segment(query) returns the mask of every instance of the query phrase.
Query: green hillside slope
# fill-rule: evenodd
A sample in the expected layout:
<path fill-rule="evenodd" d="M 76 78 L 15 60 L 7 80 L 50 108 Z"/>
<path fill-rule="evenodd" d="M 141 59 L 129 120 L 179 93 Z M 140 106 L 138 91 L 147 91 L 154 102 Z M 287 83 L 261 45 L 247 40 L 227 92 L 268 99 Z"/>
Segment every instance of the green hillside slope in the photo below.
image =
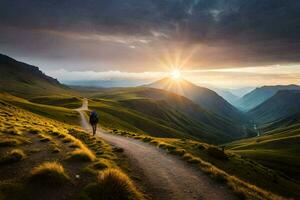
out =
<path fill-rule="evenodd" d="M 276 93 L 276 94 L 266 101 L 257 107 L 251 110 L 247 113 L 256 123 L 261 124 L 267 123 L 278 120 L 283 119 L 287 117 L 297 113 L 300 112 L 300 91 L 296 90 L 288 90 L 284 91 L 280 91 Z"/>
<path fill-rule="evenodd" d="M 257 88 L 245 95 L 237 102 L 237 106 L 241 109 L 247 111 L 248 111 L 254 108 L 262 103 L 277 93 L 278 91 L 283 90 L 300 90 L 300 86 L 296 85 L 279 85 L 275 86 L 265 86 L 258 88 Z"/>
<path fill-rule="evenodd" d="M 74 110 L 66 108 L 59 106 L 54 106 L 35 103 L 29 101 L 25 99 L 11 95 L 6 93 L 1 93 L 0 91 L 0 100 L 2 100 L 8 102 L 13 105 L 17 106 L 23 109 L 31 112 L 37 114 L 56 120 L 70 124 L 77 125 L 79 122 L 79 118 L 78 113 Z"/>
<path fill-rule="evenodd" d="M 103 118 L 107 126 L 114 126 L 127 130 L 141 132 L 154 136 L 167 137 L 191 137 L 212 143 L 220 143 L 243 137 L 246 131 L 229 120 L 224 119 L 213 113 L 208 112 L 185 97 L 181 96 L 162 90 L 151 88 L 140 87 L 138 88 L 117 88 L 103 91 L 93 95 L 92 96 L 93 101 L 90 102 L 90 108 L 97 110 Z"/>
<path fill-rule="evenodd" d="M 31 97 L 42 96 L 46 94 L 51 95 L 71 94 L 73 93 L 70 89 L 63 85 L 58 82 L 57 80 L 50 77 L 41 72 L 37 67 L 26 64 L 15 60 L 7 56 L 0 54 L 0 72 L 1 76 L 0 83 L 0 91 L 8 92 L 14 95 L 24 97 Z"/>
<path fill-rule="evenodd" d="M 300 139 L 300 123 L 296 123 L 288 126 L 277 127 L 279 128 L 267 132 L 262 136 L 233 142 L 227 145 L 226 148 L 230 149 L 239 154 L 245 157 L 255 161 L 261 164 L 277 171 L 300 183 L 300 145 L 299 147 Z"/>
<path fill-rule="evenodd" d="M 291 115 L 283 119 L 272 122 L 273 123 L 267 124 L 265 125 L 260 128 L 263 132 L 267 132 L 272 131 L 276 129 L 283 128 L 285 128 L 290 127 L 288 128 L 293 129 L 293 125 L 298 124 L 300 124 L 300 112 L 297 113 L 292 115 Z"/>

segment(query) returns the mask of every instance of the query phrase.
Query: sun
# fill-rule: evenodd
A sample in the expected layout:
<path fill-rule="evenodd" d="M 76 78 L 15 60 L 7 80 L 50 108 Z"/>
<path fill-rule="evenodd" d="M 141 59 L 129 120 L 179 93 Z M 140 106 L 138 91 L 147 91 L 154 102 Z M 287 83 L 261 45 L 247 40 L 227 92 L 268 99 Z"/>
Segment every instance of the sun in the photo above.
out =
<path fill-rule="evenodd" d="M 174 69 L 171 73 L 171 77 L 176 80 L 180 79 L 181 77 L 181 71 L 177 69 L 175 71 Z"/>

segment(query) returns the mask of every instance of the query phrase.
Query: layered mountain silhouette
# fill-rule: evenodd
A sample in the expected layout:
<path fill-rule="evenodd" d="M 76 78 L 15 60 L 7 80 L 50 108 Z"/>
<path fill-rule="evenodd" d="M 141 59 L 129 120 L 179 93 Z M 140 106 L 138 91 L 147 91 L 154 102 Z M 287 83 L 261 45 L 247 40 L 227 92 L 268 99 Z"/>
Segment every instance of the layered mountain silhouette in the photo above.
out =
<path fill-rule="evenodd" d="M 251 110 L 247 113 L 255 122 L 261 124 L 266 123 L 273 122 L 277 120 L 281 120 L 300 112 L 300 90 L 283 90 L 279 91 L 273 96 L 255 108 Z"/>
<path fill-rule="evenodd" d="M 209 88 L 214 91 L 220 96 L 226 100 L 228 102 L 233 105 L 237 104 L 236 103 L 239 99 L 239 97 L 235 95 L 230 91 L 226 89 L 214 88 Z"/>
<path fill-rule="evenodd" d="M 245 119 L 242 113 L 215 92 L 207 88 L 198 86 L 188 81 L 184 80 L 174 80 L 170 78 L 165 78 L 148 85 L 147 87 L 162 89 L 184 96 L 188 98 L 194 102 L 207 110 L 215 113 L 223 117 L 228 118 L 235 121 L 241 121 Z"/>
<path fill-rule="evenodd" d="M 245 95 L 237 102 L 238 109 L 239 108 L 243 110 L 248 111 L 254 108 L 268 99 L 277 93 L 278 91 L 283 90 L 300 90 L 300 86 L 296 85 L 279 85 L 275 86 L 265 86 L 257 88 Z"/>

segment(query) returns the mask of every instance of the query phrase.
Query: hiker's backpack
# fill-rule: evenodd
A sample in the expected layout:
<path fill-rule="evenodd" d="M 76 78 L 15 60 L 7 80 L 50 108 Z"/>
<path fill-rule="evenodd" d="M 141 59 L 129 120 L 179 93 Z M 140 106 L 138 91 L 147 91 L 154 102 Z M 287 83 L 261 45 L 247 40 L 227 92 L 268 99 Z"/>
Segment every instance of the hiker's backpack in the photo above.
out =
<path fill-rule="evenodd" d="M 94 111 L 92 111 L 90 115 L 90 123 L 93 124 L 97 124 L 99 120 L 97 113 Z"/>

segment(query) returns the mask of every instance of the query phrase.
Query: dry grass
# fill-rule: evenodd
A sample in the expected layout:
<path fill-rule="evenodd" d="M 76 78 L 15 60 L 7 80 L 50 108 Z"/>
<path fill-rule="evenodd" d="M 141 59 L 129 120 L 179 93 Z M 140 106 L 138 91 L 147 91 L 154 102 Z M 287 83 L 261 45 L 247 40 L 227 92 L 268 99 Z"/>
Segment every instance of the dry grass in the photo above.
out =
<path fill-rule="evenodd" d="M 67 137 L 63 139 L 62 142 L 65 143 L 69 143 L 73 140 L 71 138 Z"/>
<path fill-rule="evenodd" d="M 85 150 L 81 149 L 77 149 L 73 151 L 69 154 L 68 160 L 77 161 L 88 162 L 93 161 L 97 158 L 95 156 L 90 150 L 86 149 Z"/>
<path fill-rule="evenodd" d="M 30 182 L 36 183 L 49 186 L 58 186 L 63 184 L 69 181 L 69 177 L 66 173 L 62 165 L 56 162 L 45 162 L 34 168 L 32 170 L 29 178 Z"/>
<path fill-rule="evenodd" d="M 28 130 L 28 133 L 33 134 L 35 135 L 40 133 L 41 131 L 38 129 L 36 129 L 32 128 Z"/>
<path fill-rule="evenodd" d="M 16 146 L 20 144 L 21 144 L 20 140 L 16 139 L 5 138 L 1 138 L 0 143 L 0 147 L 9 147 Z"/>
<path fill-rule="evenodd" d="M 26 156 L 26 155 L 23 150 L 19 149 L 14 149 L 12 150 L 2 157 L 0 159 L 0 163 L 8 164 L 10 163 L 17 162 L 23 160 Z"/>
<path fill-rule="evenodd" d="M 49 142 L 53 139 L 51 137 L 44 134 L 39 134 L 40 140 L 42 142 Z"/>
<path fill-rule="evenodd" d="M 111 162 L 112 161 L 110 161 L 106 159 L 99 159 L 98 161 L 93 164 L 93 168 L 97 170 L 103 170 L 109 168 L 113 166 Z"/>
<path fill-rule="evenodd" d="M 81 149 L 86 150 L 92 151 L 98 156 L 96 157 L 112 160 L 116 159 L 116 155 L 114 154 L 113 150 L 110 145 L 109 145 L 102 140 L 98 138 L 93 137 L 88 134 L 87 133 L 80 130 L 74 129 L 69 129 L 68 134 L 74 138 L 75 138 L 74 143 L 74 145 L 78 145 Z"/>
<path fill-rule="evenodd" d="M 16 128 L 8 128 L 10 129 L 6 129 L 4 132 L 7 134 L 15 136 L 22 136 L 23 135 L 21 131 Z"/>
<path fill-rule="evenodd" d="M 70 144 L 69 147 L 72 148 L 79 148 L 80 146 L 78 144 L 74 143 L 72 144 Z"/>
<path fill-rule="evenodd" d="M 87 185 L 86 191 L 87 195 L 93 200 L 126 200 L 139 199 L 143 199 L 142 195 L 139 194 L 136 188 L 129 178 L 129 177 L 119 170 L 115 169 L 107 169 L 105 170 L 99 174 L 97 182 L 88 186 Z"/>
<path fill-rule="evenodd" d="M 65 192 L 67 197 L 74 194 L 80 196 L 84 186 L 97 178 L 99 172 L 118 165 L 114 162 L 117 158 L 112 149 L 108 144 L 97 138 L 91 136 L 77 127 L 69 125 L 37 115 L 11 105 L 2 107 L 0 102 L 0 121 L 4 123 L 0 123 L 0 144 L 1 152 L 9 151 L 13 147 L 24 148 L 28 154 L 25 160 L 18 163 L 14 163 L 12 170 L 9 169 L 10 165 L 2 166 L 8 169 L 12 174 L 8 174 L 8 180 L 11 180 L 13 184 L 20 184 L 24 188 L 24 192 L 29 195 L 29 198 L 18 192 L 2 191 L 0 187 L 0 199 L 4 194 L 4 199 L 35 199 L 37 198 L 31 198 L 31 194 L 35 196 L 37 188 L 42 190 L 36 193 L 41 196 L 36 199 L 50 199 L 58 194 L 53 193 L 53 189 L 62 188 L 68 188 Z M 64 167 L 56 162 L 50 162 L 42 163 L 46 160 L 61 160 L 69 153 L 69 158 L 76 160 L 92 161 L 94 162 L 79 163 L 65 162 L 63 159 Z M 84 174 L 78 179 L 73 176 L 68 176 L 67 172 L 73 175 L 81 173 L 77 167 L 88 169 L 90 168 L 94 176 Z M 20 131 L 21 135 L 14 132 L 4 132 L 12 129 Z M 18 194 L 18 198 L 11 198 L 14 194 Z M 43 138 L 48 138 L 43 142 L 39 142 Z M 68 140 L 70 143 L 63 143 L 63 140 Z M 94 153 L 98 155 L 96 159 Z M 19 176 L 15 176 L 15 171 Z M 5 180 L 1 180 L 0 185 Z M 69 130 L 73 130 L 71 134 Z M 12 155 L 16 155 L 15 151 Z M 72 149 L 68 147 L 77 148 Z M 22 156 L 22 159 L 26 156 Z"/>

